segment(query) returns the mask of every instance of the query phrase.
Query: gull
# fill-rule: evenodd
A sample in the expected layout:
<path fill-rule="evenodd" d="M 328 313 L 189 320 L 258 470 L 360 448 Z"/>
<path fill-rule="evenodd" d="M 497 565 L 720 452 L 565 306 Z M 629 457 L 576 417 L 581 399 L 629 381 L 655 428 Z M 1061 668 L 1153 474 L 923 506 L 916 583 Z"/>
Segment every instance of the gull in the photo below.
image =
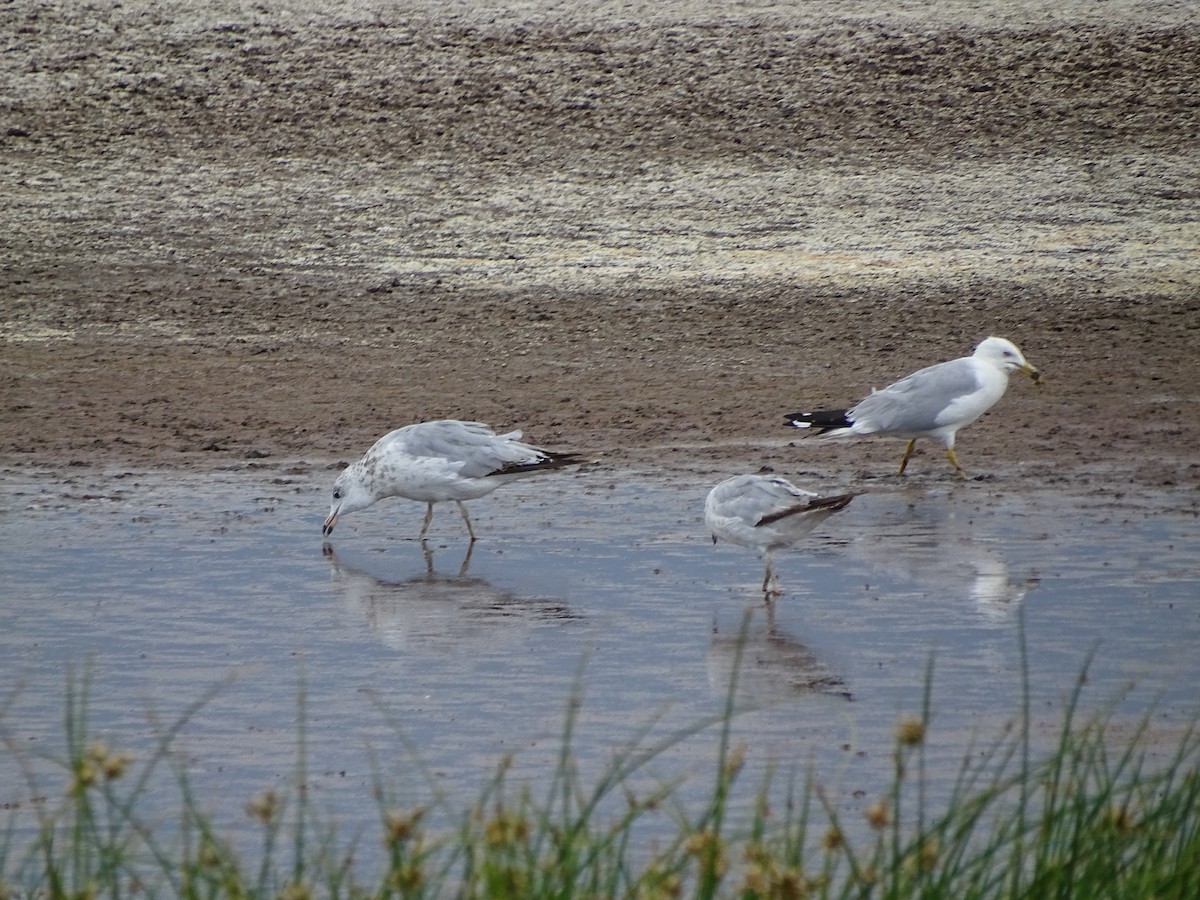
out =
<path fill-rule="evenodd" d="M 927 438 L 941 442 L 951 463 L 959 477 L 967 477 L 954 451 L 956 432 L 977 419 L 998 402 L 1007 389 L 1009 373 L 1020 370 L 1039 385 L 1043 378 L 1038 369 L 1026 361 L 1020 350 L 1009 340 L 992 336 L 981 342 L 971 355 L 923 368 L 881 390 L 875 390 L 852 408 L 793 413 L 785 418 L 788 423 L 801 429 L 816 428 L 818 434 L 833 437 L 876 435 L 907 439 L 908 443 L 897 474 L 903 475 L 918 439 Z"/>
<path fill-rule="evenodd" d="M 762 589 L 766 594 L 780 594 L 778 589 L 770 589 L 773 575 L 772 551 L 796 543 L 832 514 L 846 507 L 855 495 L 851 494 L 823 497 L 798 487 L 782 477 L 757 474 L 743 474 L 724 480 L 711 489 L 705 502 L 705 522 L 711 532 L 714 545 L 720 539 L 760 551 L 765 558 L 766 566 Z"/>
<path fill-rule="evenodd" d="M 323 524 L 323 534 L 330 535 L 340 517 L 368 507 L 386 497 L 400 497 L 428 503 L 420 538 L 424 540 L 431 521 L 435 502 L 456 501 L 473 544 L 476 538 L 464 501 L 485 496 L 506 482 L 581 462 L 579 454 L 548 451 L 520 441 L 523 432 L 518 430 L 499 435 L 483 423 L 454 420 L 440 420 L 409 425 L 390 432 L 378 440 L 361 459 L 348 466 L 334 482 L 331 509 Z"/>

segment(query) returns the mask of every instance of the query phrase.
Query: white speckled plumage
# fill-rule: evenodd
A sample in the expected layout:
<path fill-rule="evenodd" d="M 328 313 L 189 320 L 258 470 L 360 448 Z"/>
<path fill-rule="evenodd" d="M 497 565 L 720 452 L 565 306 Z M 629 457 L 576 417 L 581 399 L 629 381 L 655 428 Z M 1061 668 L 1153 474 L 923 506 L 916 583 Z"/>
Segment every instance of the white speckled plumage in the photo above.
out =
<path fill-rule="evenodd" d="M 762 590 L 768 593 L 773 574 L 772 551 L 795 543 L 835 512 L 844 508 L 854 498 L 853 493 L 824 497 L 796 486 L 783 477 L 748 474 L 733 477 L 719 483 L 708 494 L 705 505 L 705 521 L 715 541 L 721 539 L 760 551 L 767 561 Z"/>
<path fill-rule="evenodd" d="M 383 436 L 356 462 L 347 467 L 335 481 L 330 512 L 323 525 L 323 534 L 330 534 L 340 517 L 365 508 L 382 499 L 395 496 L 429 504 L 420 537 L 425 538 L 436 502 L 452 500 L 458 504 L 472 541 L 476 538 L 463 501 L 485 496 L 507 481 L 581 462 L 577 454 L 548 451 L 520 441 L 521 430 L 498 434 L 482 423 L 453 420 L 440 420 L 404 426 Z"/>

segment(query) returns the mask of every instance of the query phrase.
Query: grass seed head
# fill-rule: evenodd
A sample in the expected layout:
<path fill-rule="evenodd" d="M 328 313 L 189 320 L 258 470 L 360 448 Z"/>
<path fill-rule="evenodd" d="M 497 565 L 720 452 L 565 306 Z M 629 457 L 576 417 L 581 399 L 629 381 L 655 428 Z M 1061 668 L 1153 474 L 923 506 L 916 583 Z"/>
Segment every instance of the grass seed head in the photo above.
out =
<path fill-rule="evenodd" d="M 939 858 L 941 846 L 936 838 L 929 838 L 921 843 L 920 847 L 906 854 L 902 863 L 903 870 L 907 878 L 916 878 L 922 873 L 929 873 L 935 868 Z"/>
<path fill-rule="evenodd" d="M 738 743 L 730 753 L 726 761 L 725 768 L 725 773 L 726 777 L 733 778 L 743 767 L 747 751 L 746 743 Z"/>
<path fill-rule="evenodd" d="M 126 751 L 108 754 L 101 763 L 101 767 L 106 780 L 114 780 L 121 777 L 132 763 L 134 759 L 133 753 Z"/>
<path fill-rule="evenodd" d="M 883 800 L 878 800 L 864 810 L 864 814 L 870 826 L 879 831 L 891 823 L 891 817 L 887 805 Z"/>
<path fill-rule="evenodd" d="M 420 866 L 412 861 L 390 868 L 386 877 L 386 882 L 388 889 L 402 896 L 407 896 L 419 892 L 424 884 L 424 875 Z"/>
<path fill-rule="evenodd" d="M 742 896 L 758 896 L 788 900 L 799 900 L 809 894 L 809 884 L 802 871 L 773 856 L 768 850 L 757 843 L 752 842 L 746 846 L 746 856 L 747 862 L 740 891 Z"/>
<path fill-rule="evenodd" d="M 405 842 L 413 836 L 424 813 L 424 809 L 418 808 L 408 813 L 397 810 L 389 810 L 384 817 L 385 845 L 392 847 Z"/>
<path fill-rule="evenodd" d="M 1136 829 L 1137 823 L 1135 817 L 1127 807 L 1112 806 L 1106 811 L 1104 819 L 1106 825 L 1120 835 L 1126 835 Z"/>
<path fill-rule="evenodd" d="M 484 835 L 486 843 L 492 846 L 516 845 L 526 843 L 530 832 L 529 823 L 524 817 L 511 814 L 502 810 L 493 818 L 486 823 Z"/>
<path fill-rule="evenodd" d="M 727 869 L 727 863 L 723 841 L 719 835 L 707 829 L 691 835 L 685 846 L 686 852 L 700 860 L 702 865 L 710 866 L 718 878 L 723 876 Z"/>
<path fill-rule="evenodd" d="M 927 870 L 931 869 L 937 864 L 940 854 L 941 849 L 940 842 L 935 838 L 931 838 L 922 843 L 920 850 L 920 858 L 923 868 Z"/>
<path fill-rule="evenodd" d="M 284 887 L 280 892 L 278 896 L 278 900 L 311 900 L 313 893 L 310 887 L 302 882 L 292 882 Z"/>
<path fill-rule="evenodd" d="M 213 841 L 205 839 L 200 849 L 198 859 L 199 864 L 206 868 L 218 868 L 222 863 L 222 855 L 219 847 Z"/>
<path fill-rule="evenodd" d="M 67 791 L 69 795 L 79 794 L 95 786 L 98 780 L 96 767 L 90 760 L 84 759 L 78 765 Z"/>
<path fill-rule="evenodd" d="M 248 816 L 258 820 L 264 824 L 271 824 L 282 810 L 282 802 L 278 794 L 273 790 L 266 790 L 257 795 L 248 802 L 245 809 Z"/>
<path fill-rule="evenodd" d="M 663 869 L 656 865 L 652 865 L 641 878 L 635 894 L 637 900 L 674 900 L 682 895 L 682 883 L 679 875 L 675 872 Z"/>
<path fill-rule="evenodd" d="M 925 723 L 918 719 L 909 718 L 901 722 L 897 728 L 897 740 L 901 746 L 911 747 L 921 745 L 925 738 Z"/>

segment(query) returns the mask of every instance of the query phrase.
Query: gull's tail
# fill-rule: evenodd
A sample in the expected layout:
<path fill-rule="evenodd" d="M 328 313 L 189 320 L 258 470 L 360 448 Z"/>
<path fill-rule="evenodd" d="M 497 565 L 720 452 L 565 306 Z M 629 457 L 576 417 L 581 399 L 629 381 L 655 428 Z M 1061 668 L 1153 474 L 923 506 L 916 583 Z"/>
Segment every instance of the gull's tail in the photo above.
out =
<path fill-rule="evenodd" d="M 853 424 L 847 417 L 847 409 L 839 410 L 820 410 L 812 412 L 799 412 L 791 414 L 785 417 L 785 421 L 792 426 L 803 429 L 814 428 L 818 435 L 837 430 L 850 428 Z"/>

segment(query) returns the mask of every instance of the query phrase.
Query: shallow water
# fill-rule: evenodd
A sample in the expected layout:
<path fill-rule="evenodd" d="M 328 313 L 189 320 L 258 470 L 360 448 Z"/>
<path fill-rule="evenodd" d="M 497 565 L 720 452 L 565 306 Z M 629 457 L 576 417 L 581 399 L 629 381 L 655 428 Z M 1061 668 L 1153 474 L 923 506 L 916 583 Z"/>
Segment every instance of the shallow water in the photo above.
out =
<path fill-rule="evenodd" d="M 1133 724 L 1153 700 L 1165 739 L 1194 712 L 1200 669 L 1200 565 L 1196 497 L 1189 492 L 1125 498 L 1010 489 L 1002 482 L 883 481 L 775 562 L 785 591 L 768 619 L 759 591 L 763 565 L 749 550 L 710 542 L 701 522 L 707 484 L 601 467 L 512 485 L 470 506 L 479 540 L 464 573 L 465 530 L 454 506 L 438 507 L 429 562 L 415 540 L 424 506 L 394 500 L 345 518 L 328 541 L 320 535 L 331 471 L 306 465 L 254 467 L 214 474 L 76 469 L 5 471 L 0 650 L 6 685 L 0 712 L 0 799 L 27 827 L 38 804 L 57 803 L 64 777 L 40 755 L 61 753 L 67 672 L 91 671 L 89 734 L 148 758 L 157 733 L 212 687 L 229 679 L 178 735 L 176 755 L 202 802 L 231 833 L 250 828 L 242 807 L 257 791 L 287 786 L 294 773 L 302 705 L 311 796 L 351 831 L 376 821 L 376 772 L 402 807 L 422 803 L 432 789 L 471 802 L 506 753 L 517 753 L 513 776 L 542 784 L 555 760 L 573 687 L 584 693 L 573 739 L 584 783 L 652 721 L 648 743 L 721 712 L 746 615 L 751 613 L 732 736 L 747 745 L 747 798 L 768 766 L 803 773 L 810 764 L 838 807 L 852 818 L 888 784 L 895 724 L 920 710 L 927 666 L 934 658 L 930 770 L 946 774 L 933 793 L 946 789 L 973 737 L 994 738 L 1019 708 L 1023 620 L 1034 717 L 1049 738 L 1081 669 L 1091 660 L 1084 705 L 1093 710 L 1137 684 L 1117 713 Z M 711 727 L 670 747 L 634 783 L 689 776 L 680 797 L 703 797 L 710 784 L 719 731 Z M 165 822 L 175 801 L 156 791 Z"/>

